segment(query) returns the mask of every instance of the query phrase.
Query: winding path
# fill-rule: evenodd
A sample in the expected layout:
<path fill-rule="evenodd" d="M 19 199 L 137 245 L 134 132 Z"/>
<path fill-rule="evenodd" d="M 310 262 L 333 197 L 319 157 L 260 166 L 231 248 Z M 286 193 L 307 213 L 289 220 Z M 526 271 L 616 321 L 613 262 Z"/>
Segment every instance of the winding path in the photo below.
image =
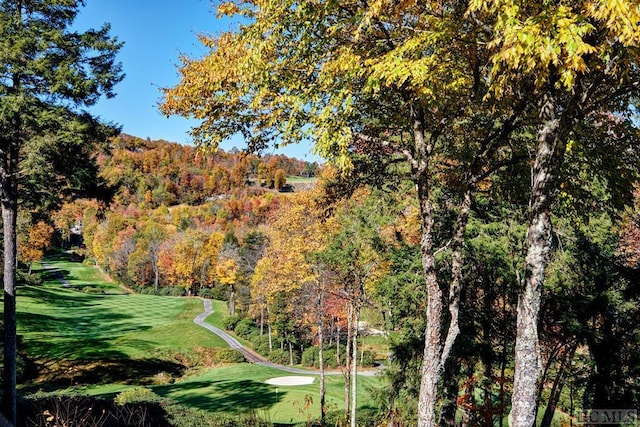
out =
<path fill-rule="evenodd" d="M 208 330 L 217 335 L 230 345 L 230 347 L 241 352 L 247 360 L 252 363 L 277 369 L 285 372 L 298 374 L 317 375 L 318 372 L 276 364 L 267 360 L 252 350 L 244 346 L 236 339 L 226 332 L 210 324 L 205 322 L 206 317 L 213 313 L 212 301 L 208 299 L 203 299 L 204 305 L 204 312 L 199 315 L 194 319 L 194 323 Z M 327 375 L 340 373 L 338 372 L 326 372 Z"/>
<path fill-rule="evenodd" d="M 48 271 L 60 282 L 63 287 L 67 288 L 71 288 L 72 286 L 60 272 L 57 268 L 52 266 L 45 261 L 46 260 L 41 260 L 41 264 L 44 269 Z"/>

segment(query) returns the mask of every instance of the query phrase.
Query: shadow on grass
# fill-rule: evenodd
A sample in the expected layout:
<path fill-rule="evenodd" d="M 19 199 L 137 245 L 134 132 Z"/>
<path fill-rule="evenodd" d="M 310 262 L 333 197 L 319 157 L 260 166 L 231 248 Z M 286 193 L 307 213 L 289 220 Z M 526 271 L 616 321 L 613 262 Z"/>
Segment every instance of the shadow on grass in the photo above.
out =
<path fill-rule="evenodd" d="M 69 270 L 56 268 L 49 269 L 44 269 L 38 270 L 34 269 L 32 273 L 38 273 L 40 276 L 43 282 L 56 282 L 64 280 L 71 280 L 72 278 Z"/>
<path fill-rule="evenodd" d="M 28 377 L 43 382 L 50 382 L 54 388 L 60 385 L 68 386 L 72 384 L 98 384 L 111 382 L 122 383 L 133 381 L 142 381 L 157 374 L 164 373 L 173 377 L 182 375 L 185 368 L 181 364 L 161 359 L 133 360 L 119 344 L 116 338 L 133 333 L 140 333 L 152 328 L 147 325 L 141 325 L 131 320 L 135 316 L 112 311 L 107 304 L 100 304 L 100 297 L 93 295 L 39 287 L 26 287 L 21 290 L 21 294 L 34 300 L 37 304 L 39 313 L 26 310 L 16 312 L 17 321 L 29 359 L 33 362 Z M 154 350 L 153 343 L 129 339 L 127 348 L 134 348 L 150 355 Z"/>
<path fill-rule="evenodd" d="M 154 392 L 161 396 L 166 397 L 185 405 L 213 412 L 218 412 L 236 416 L 250 413 L 254 411 L 268 409 L 276 403 L 276 397 L 274 388 L 262 382 L 247 380 L 234 381 L 230 380 L 182 382 L 170 385 L 158 386 L 153 388 Z M 279 391 L 280 400 L 285 396 L 286 392 Z"/>
<path fill-rule="evenodd" d="M 101 360 L 62 360 L 40 361 L 37 366 L 39 375 L 38 380 L 26 387 L 27 390 L 32 389 L 36 390 L 51 391 L 72 386 L 104 384 L 152 384 L 155 376 L 161 374 L 165 377 L 178 377 L 184 374 L 186 367 L 174 362 L 152 359 L 135 360 L 129 359 L 105 359 Z"/>

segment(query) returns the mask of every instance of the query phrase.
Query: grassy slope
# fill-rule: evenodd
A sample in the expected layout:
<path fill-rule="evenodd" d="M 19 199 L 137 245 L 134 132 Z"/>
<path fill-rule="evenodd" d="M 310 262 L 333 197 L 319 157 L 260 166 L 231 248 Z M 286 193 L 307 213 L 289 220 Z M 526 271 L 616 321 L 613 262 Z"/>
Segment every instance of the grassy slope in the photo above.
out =
<path fill-rule="evenodd" d="M 45 273 L 45 284 L 38 287 L 21 287 L 18 291 L 18 327 L 29 356 L 39 360 L 65 361 L 96 360 L 100 371 L 105 371 L 105 365 L 100 360 L 121 359 L 126 363 L 116 368 L 133 367 L 143 370 L 150 361 L 199 346 L 208 347 L 226 347 L 223 341 L 193 323 L 193 318 L 202 311 L 202 300 L 129 294 L 104 277 L 97 268 L 58 259 L 48 263 L 58 271 Z M 157 394 L 187 405 L 213 412 L 222 412 L 232 416 L 254 410 L 263 418 L 276 422 L 305 421 L 309 416 L 316 417 L 319 413 L 318 376 L 313 385 L 280 387 L 276 403 L 275 387 L 263 383 L 268 378 L 291 375 L 271 368 L 246 364 L 241 364 L 212 369 L 172 384 L 152 387 Z M 330 410 L 343 409 L 344 383 L 341 375 L 327 377 L 327 405 Z M 135 385 L 136 369 L 127 373 L 130 385 L 108 383 L 98 386 L 84 386 L 79 389 L 93 395 L 112 396 Z M 359 377 L 359 406 L 366 407 L 369 400 L 367 387 L 378 385 L 380 380 L 367 377 Z M 225 303 L 214 300 L 214 313 L 207 320 L 218 327 L 227 315 Z M 83 293 L 73 289 L 64 288 L 58 280 L 62 276 L 68 284 L 78 288 L 99 287 L 105 294 Z M 305 408 L 308 397 L 314 404 Z"/>
<path fill-rule="evenodd" d="M 176 352 L 200 346 L 207 347 L 227 347 L 226 343 L 193 323 L 193 318 L 202 311 L 202 302 L 198 299 L 175 298 L 121 293 L 116 285 L 103 279 L 99 284 L 108 294 L 89 294 L 62 287 L 54 274 L 45 274 L 46 282 L 42 287 L 19 287 L 17 304 L 18 332 L 21 336 L 31 358 L 71 359 L 118 358 L 143 359 L 158 356 L 158 352 Z M 97 269 L 78 263 L 57 263 L 53 264 L 71 285 L 86 287 L 92 278 L 100 274 Z"/>

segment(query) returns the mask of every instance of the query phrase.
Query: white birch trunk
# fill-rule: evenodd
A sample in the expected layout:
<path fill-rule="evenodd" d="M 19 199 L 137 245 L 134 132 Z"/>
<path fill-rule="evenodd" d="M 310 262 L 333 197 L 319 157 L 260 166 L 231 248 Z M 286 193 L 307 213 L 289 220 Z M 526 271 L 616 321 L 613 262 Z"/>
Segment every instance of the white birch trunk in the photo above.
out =
<path fill-rule="evenodd" d="M 509 417 L 511 427 L 531 427 L 535 425 L 536 396 L 537 384 L 541 371 L 538 341 L 538 325 L 542 288 L 544 284 L 545 270 L 550 258 L 552 238 L 551 215 L 550 211 L 552 194 L 564 153 L 565 145 L 559 136 L 560 123 L 556 116 L 554 98 L 548 94 L 543 97 L 540 110 L 542 124 L 538 132 L 538 145 L 532 173 L 532 185 L 530 203 L 530 221 L 527 232 L 527 248 L 523 289 L 519 297 L 517 309 L 517 329 L 515 349 L 515 361 L 514 382 L 511 402 L 512 407 Z"/>

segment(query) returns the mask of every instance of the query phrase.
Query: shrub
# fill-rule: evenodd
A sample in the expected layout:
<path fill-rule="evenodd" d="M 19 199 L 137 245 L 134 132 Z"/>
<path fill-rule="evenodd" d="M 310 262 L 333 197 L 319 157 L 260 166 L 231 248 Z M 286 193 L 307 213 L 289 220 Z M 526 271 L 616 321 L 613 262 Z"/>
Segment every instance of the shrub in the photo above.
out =
<path fill-rule="evenodd" d="M 256 335 L 252 337 L 251 341 L 256 352 L 262 355 L 267 355 L 269 352 L 269 337 L 266 333 L 262 335 Z"/>
<path fill-rule="evenodd" d="M 212 299 L 217 300 L 228 300 L 228 294 L 226 286 L 216 286 L 212 287 L 201 288 L 199 291 L 199 295 L 203 297 Z M 200 295 L 200 291 L 201 292 L 205 291 L 206 295 Z"/>
<path fill-rule="evenodd" d="M 153 295 L 153 294 L 157 295 L 161 292 L 156 292 L 153 287 L 141 285 L 134 285 L 136 286 L 132 286 L 132 288 L 136 293 L 143 294 L 149 294 Z"/>
<path fill-rule="evenodd" d="M 240 318 L 237 316 L 229 316 L 222 321 L 223 326 L 226 330 L 231 331 L 235 330 L 236 325 L 240 322 Z"/>
<path fill-rule="evenodd" d="M 41 275 L 37 274 L 26 274 L 18 273 L 18 283 L 30 286 L 41 286 L 43 282 Z"/>
<path fill-rule="evenodd" d="M 273 350 L 272 352 L 268 354 L 268 360 L 278 364 L 284 365 L 288 365 L 290 362 L 290 355 L 288 349 L 282 350 L 278 348 Z M 300 364 L 300 354 L 294 351 L 292 357 L 293 355 L 293 364 Z"/>
<path fill-rule="evenodd" d="M 234 329 L 236 335 L 245 339 L 250 339 L 251 335 L 258 333 L 258 330 L 254 322 L 250 319 L 243 319 L 237 323 Z"/>
<path fill-rule="evenodd" d="M 270 353 L 268 355 L 268 360 L 275 363 L 279 364 L 286 365 L 289 363 L 289 355 L 288 351 L 285 351 L 278 348 L 279 349 L 275 349 Z"/>
<path fill-rule="evenodd" d="M 198 363 L 203 366 L 210 367 L 224 363 L 240 363 L 245 362 L 244 355 L 238 350 L 230 348 L 223 348 L 199 347 L 194 350 L 198 356 Z"/>
<path fill-rule="evenodd" d="M 240 363 L 245 362 L 245 358 L 243 354 L 237 350 L 230 348 L 223 348 L 217 350 L 215 359 L 216 358 L 218 363 Z"/>
<path fill-rule="evenodd" d="M 213 289 L 211 288 L 204 287 L 200 288 L 198 292 L 198 296 L 203 297 L 201 298 L 215 299 L 215 293 Z"/>
<path fill-rule="evenodd" d="M 114 400 L 115 403 L 121 406 L 131 403 L 146 402 L 150 402 L 159 400 L 159 397 L 148 388 L 141 387 L 139 388 L 129 389 L 122 392 L 117 395 Z"/>
<path fill-rule="evenodd" d="M 323 353 L 324 365 L 325 369 L 334 369 L 345 365 L 345 350 L 341 348 L 340 361 L 338 365 L 336 358 L 336 350 L 333 346 L 329 348 L 325 347 Z M 318 368 L 319 366 L 319 350 L 317 346 L 313 346 L 305 349 L 301 358 L 301 365 Z M 373 366 L 375 360 L 374 359 L 375 354 L 370 351 L 364 351 L 364 364 L 361 366 Z M 360 359 L 357 360 L 360 364 Z"/>
<path fill-rule="evenodd" d="M 344 346 L 341 346 L 340 357 L 340 363 L 337 363 L 336 356 L 336 350 L 333 346 L 330 348 L 325 348 L 323 355 L 325 368 L 336 368 L 345 365 L 345 359 L 346 355 Z"/>
<path fill-rule="evenodd" d="M 180 286 L 167 286 L 160 289 L 159 294 L 165 296 L 185 296 L 186 294 L 186 289 Z"/>
<path fill-rule="evenodd" d="M 104 292 L 104 290 L 102 288 L 94 286 L 86 286 L 81 289 L 81 292 L 89 294 L 103 294 Z"/>
<path fill-rule="evenodd" d="M 361 366 L 366 367 L 371 367 L 375 365 L 375 352 L 374 352 L 370 350 L 364 350 L 360 359 L 359 362 L 361 362 Z"/>
<path fill-rule="evenodd" d="M 37 394 L 20 401 L 19 413 L 26 414 L 24 425 L 35 426 L 107 426 L 117 427 L 134 426 L 150 426 L 167 427 L 171 425 L 167 419 L 167 415 L 156 395 L 150 396 L 154 401 L 138 401 L 134 403 L 116 404 L 112 401 L 90 397 L 70 395 L 48 394 Z"/>
<path fill-rule="evenodd" d="M 301 360 L 302 365 L 312 367 L 319 367 L 319 349 L 315 346 L 311 346 L 304 350 Z M 324 352 L 323 355 L 324 357 Z"/>

